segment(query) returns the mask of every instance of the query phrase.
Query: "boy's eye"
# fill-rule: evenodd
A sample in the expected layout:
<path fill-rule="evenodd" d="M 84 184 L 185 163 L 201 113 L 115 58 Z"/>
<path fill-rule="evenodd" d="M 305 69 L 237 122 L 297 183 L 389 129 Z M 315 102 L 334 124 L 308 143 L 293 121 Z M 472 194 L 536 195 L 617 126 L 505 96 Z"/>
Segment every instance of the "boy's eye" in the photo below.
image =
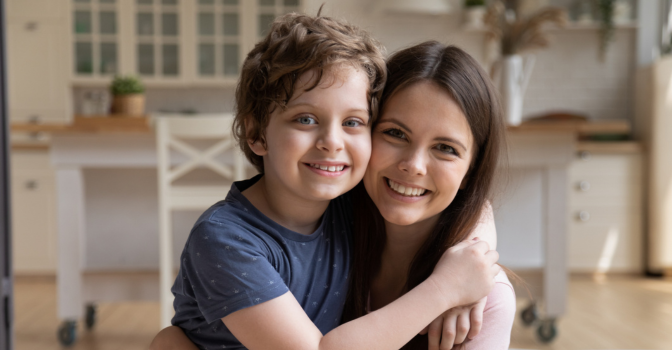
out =
<path fill-rule="evenodd" d="M 438 144 L 436 147 L 436 149 L 443 153 L 452 154 L 458 155 L 456 149 L 448 145 L 444 144 Z"/>
<path fill-rule="evenodd" d="M 406 137 L 405 133 L 399 129 L 395 128 L 391 128 L 393 129 L 388 129 L 383 131 L 383 133 L 392 137 L 398 138 L 401 139 L 405 139 Z"/>
<path fill-rule="evenodd" d="M 343 126 L 350 127 L 357 127 L 362 125 L 364 124 L 360 121 L 358 120 L 354 120 L 350 119 L 352 120 L 348 120 L 343 123 Z"/>
<path fill-rule="evenodd" d="M 300 124 L 309 125 L 313 124 L 317 124 L 316 120 L 312 117 L 307 116 L 303 116 L 296 119 Z"/>

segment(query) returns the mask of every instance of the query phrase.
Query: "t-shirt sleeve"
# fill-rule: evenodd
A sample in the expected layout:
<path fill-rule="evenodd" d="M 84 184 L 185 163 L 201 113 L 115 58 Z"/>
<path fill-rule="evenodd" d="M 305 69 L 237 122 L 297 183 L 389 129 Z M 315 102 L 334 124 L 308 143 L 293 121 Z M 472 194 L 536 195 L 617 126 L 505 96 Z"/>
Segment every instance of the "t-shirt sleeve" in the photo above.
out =
<path fill-rule="evenodd" d="M 222 223 L 205 220 L 193 228 L 182 255 L 180 275 L 184 294 L 191 295 L 196 300 L 199 309 L 209 323 L 242 309 L 265 302 L 282 295 L 288 291 L 286 284 L 269 260 L 269 252 L 262 240 L 243 228 L 231 223 Z"/>
<path fill-rule="evenodd" d="M 470 350 L 504 350 L 509 348 L 512 327 L 516 311 L 516 302 L 515 293 L 513 287 L 506 277 L 505 273 L 500 271 L 500 275 L 496 276 L 496 282 L 492 291 L 488 294 L 483 316 L 483 324 L 480 333 L 472 340 L 465 342 L 465 349 Z"/>

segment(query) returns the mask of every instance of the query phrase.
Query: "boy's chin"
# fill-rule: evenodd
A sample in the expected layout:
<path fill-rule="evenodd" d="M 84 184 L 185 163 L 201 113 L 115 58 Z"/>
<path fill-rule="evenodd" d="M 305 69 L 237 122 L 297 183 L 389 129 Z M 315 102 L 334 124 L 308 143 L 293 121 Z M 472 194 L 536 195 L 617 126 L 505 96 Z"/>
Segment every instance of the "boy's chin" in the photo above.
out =
<path fill-rule="evenodd" d="M 352 184 L 352 186 L 342 185 L 322 185 L 313 187 L 308 189 L 308 195 L 316 200 L 332 200 L 345 193 L 352 189 L 357 184 Z"/>

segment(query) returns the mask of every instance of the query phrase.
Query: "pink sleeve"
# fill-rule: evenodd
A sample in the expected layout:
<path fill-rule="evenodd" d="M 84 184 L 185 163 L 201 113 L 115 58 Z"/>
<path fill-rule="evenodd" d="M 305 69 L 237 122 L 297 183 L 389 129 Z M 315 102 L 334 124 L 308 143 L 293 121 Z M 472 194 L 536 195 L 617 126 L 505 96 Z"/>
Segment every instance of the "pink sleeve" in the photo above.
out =
<path fill-rule="evenodd" d="M 516 302 L 515 293 L 512 286 L 504 272 L 500 272 L 496 277 L 496 282 L 494 288 L 488 296 L 483 316 L 483 324 L 480 333 L 473 339 L 464 343 L 467 350 L 496 350 L 501 349 L 506 350 L 509 346 L 512 327 L 516 311 Z"/>

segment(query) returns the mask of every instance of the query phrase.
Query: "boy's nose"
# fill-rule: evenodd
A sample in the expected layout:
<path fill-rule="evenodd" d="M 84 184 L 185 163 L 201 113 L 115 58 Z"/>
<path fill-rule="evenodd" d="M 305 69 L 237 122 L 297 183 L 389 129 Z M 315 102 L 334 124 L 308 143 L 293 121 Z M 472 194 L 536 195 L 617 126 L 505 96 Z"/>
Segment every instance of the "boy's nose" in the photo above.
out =
<path fill-rule="evenodd" d="M 320 135 L 317 141 L 316 146 L 321 150 L 329 152 L 337 152 L 343 150 L 344 146 L 344 142 L 342 133 L 340 128 L 334 127 L 326 127 L 324 131 Z"/>

